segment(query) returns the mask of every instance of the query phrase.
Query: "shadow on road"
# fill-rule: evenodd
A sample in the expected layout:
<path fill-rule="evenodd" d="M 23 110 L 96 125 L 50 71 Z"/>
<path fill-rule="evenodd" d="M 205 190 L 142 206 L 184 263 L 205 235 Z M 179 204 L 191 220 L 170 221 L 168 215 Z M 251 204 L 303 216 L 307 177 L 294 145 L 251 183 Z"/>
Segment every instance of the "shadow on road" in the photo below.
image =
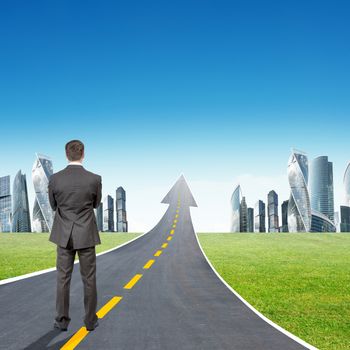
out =
<path fill-rule="evenodd" d="M 35 350 L 48 349 L 53 350 L 60 349 L 67 341 L 71 336 L 72 335 L 70 335 L 63 339 L 58 341 L 53 344 L 50 344 L 52 340 L 62 333 L 60 330 L 54 329 L 53 329 L 41 337 L 31 344 L 24 348 L 24 350 Z"/>

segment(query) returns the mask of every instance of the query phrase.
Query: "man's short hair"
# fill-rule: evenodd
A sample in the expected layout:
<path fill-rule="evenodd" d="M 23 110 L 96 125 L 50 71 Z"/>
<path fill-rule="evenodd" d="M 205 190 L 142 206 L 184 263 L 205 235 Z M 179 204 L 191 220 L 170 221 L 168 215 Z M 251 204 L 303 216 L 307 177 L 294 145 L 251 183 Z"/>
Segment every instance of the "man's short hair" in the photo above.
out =
<path fill-rule="evenodd" d="M 67 143 L 65 147 L 66 155 L 69 161 L 76 161 L 80 160 L 83 157 L 84 153 L 84 144 L 79 140 L 72 140 Z"/>

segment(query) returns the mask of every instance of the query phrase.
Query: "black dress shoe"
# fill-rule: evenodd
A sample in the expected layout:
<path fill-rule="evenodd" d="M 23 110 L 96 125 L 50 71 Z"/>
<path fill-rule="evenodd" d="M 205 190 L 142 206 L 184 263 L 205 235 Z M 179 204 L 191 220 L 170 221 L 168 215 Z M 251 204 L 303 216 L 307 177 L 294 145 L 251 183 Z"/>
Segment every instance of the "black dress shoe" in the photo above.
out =
<path fill-rule="evenodd" d="M 60 326 L 58 322 L 56 321 L 55 320 L 54 327 L 56 329 L 58 329 L 62 331 L 67 331 L 67 326 L 63 327 L 65 326 Z"/>
<path fill-rule="evenodd" d="M 87 327 L 85 328 L 89 331 L 93 331 L 97 326 L 98 328 L 99 323 L 98 320 L 94 323 L 96 324 L 92 327 Z"/>

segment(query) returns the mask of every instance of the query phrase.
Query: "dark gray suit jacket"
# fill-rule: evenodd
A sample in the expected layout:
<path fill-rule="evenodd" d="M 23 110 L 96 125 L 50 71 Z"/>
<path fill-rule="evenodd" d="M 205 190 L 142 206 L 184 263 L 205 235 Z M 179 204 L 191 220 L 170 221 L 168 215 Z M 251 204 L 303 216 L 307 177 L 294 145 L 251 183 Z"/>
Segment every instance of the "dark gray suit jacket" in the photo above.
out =
<path fill-rule="evenodd" d="M 102 183 L 101 176 L 92 173 L 86 170 L 81 165 L 69 165 L 64 169 L 50 176 L 48 188 L 50 204 L 53 210 L 56 212 L 49 240 L 54 243 L 62 247 L 66 247 L 71 234 L 72 235 L 73 249 L 81 249 L 91 247 L 101 243 L 98 231 L 94 210 L 100 203 L 101 199 Z"/>

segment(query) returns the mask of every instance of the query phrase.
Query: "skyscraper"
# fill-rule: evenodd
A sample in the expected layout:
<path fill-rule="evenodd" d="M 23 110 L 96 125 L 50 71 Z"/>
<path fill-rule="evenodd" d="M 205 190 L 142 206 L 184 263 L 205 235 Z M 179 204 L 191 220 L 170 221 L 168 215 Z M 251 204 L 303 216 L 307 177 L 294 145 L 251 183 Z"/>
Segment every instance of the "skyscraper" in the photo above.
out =
<path fill-rule="evenodd" d="M 12 210 L 11 212 L 12 206 L 11 200 L 10 183 L 10 175 L 6 176 L 0 177 L 0 232 L 11 232 L 11 222 Z"/>
<path fill-rule="evenodd" d="M 240 205 L 240 232 L 248 232 L 248 210 L 245 197 L 243 195 Z"/>
<path fill-rule="evenodd" d="M 117 231 L 120 232 L 128 232 L 128 226 L 126 210 L 126 195 L 125 191 L 122 187 L 118 187 L 116 191 L 116 206 L 117 226 Z"/>
<path fill-rule="evenodd" d="M 291 194 L 288 205 L 288 228 L 289 232 L 335 232 L 336 228 L 333 222 L 324 214 L 311 208 L 310 199 L 308 188 L 308 160 L 306 154 L 299 151 L 293 150 L 288 163 L 288 178 L 291 190 Z"/>
<path fill-rule="evenodd" d="M 266 214 L 265 208 L 265 204 L 262 200 L 258 200 L 255 205 L 254 214 L 255 212 L 255 217 L 254 232 L 266 232 L 265 218 Z"/>
<path fill-rule="evenodd" d="M 350 232 L 350 207 L 348 206 L 341 206 L 340 209 L 341 216 L 340 231 L 343 232 Z"/>
<path fill-rule="evenodd" d="M 53 172 L 52 160 L 48 157 L 40 154 L 36 154 L 36 158 L 33 165 L 32 172 L 32 179 L 34 187 L 35 193 L 35 198 L 33 210 L 33 232 L 47 232 L 51 230 L 53 222 L 54 214 L 51 208 L 49 203 L 48 190 L 48 185 L 49 179 Z"/>
<path fill-rule="evenodd" d="M 95 210 L 96 220 L 97 226 L 99 231 L 103 231 L 103 203 L 101 202 L 97 208 Z"/>
<path fill-rule="evenodd" d="M 334 223 L 334 200 L 333 177 L 333 166 L 332 162 L 329 162 L 327 156 L 320 156 L 311 161 L 310 174 L 310 181 L 309 186 L 311 202 L 311 209 L 319 212 L 325 215 Z"/>
<path fill-rule="evenodd" d="M 26 175 L 21 173 L 21 170 L 19 170 L 15 177 L 13 185 L 13 205 L 12 228 L 12 232 L 31 232 L 30 212 L 29 210 L 28 195 L 27 186 Z"/>
<path fill-rule="evenodd" d="M 112 232 L 114 232 L 114 202 L 113 198 L 109 195 L 108 195 L 104 198 L 103 205 L 103 231 Z"/>
<path fill-rule="evenodd" d="M 231 197 L 231 227 L 230 231 L 233 232 L 240 232 L 240 214 L 241 194 L 241 189 L 239 184 L 235 188 Z"/>
<path fill-rule="evenodd" d="M 284 201 L 283 202 L 281 206 L 282 219 L 282 223 L 281 230 L 283 232 L 288 232 L 288 205 L 289 201 L 287 200 L 286 200 Z"/>
<path fill-rule="evenodd" d="M 345 171 L 343 181 L 345 196 L 345 205 L 349 207 L 350 207 L 350 161 Z"/>
<path fill-rule="evenodd" d="M 276 192 L 272 190 L 268 194 L 268 231 L 271 232 L 277 232 L 279 231 L 279 227 L 278 206 L 278 196 Z"/>
<path fill-rule="evenodd" d="M 252 208 L 248 208 L 248 225 L 247 223 L 248 228 L 248 232 L 254 232 L 254 209 Z"/>
<path fill-rule="evenodd" d="M 292 153 L 289 159 L 288 166 L 288 178 L 291 191 L 288 207 L 288 228 L 289 232 L 309 232 L 311 228 L 311 207 L 308 189 L 308 160 L 306 154 L 300 151 L 292 150 Z"/>

